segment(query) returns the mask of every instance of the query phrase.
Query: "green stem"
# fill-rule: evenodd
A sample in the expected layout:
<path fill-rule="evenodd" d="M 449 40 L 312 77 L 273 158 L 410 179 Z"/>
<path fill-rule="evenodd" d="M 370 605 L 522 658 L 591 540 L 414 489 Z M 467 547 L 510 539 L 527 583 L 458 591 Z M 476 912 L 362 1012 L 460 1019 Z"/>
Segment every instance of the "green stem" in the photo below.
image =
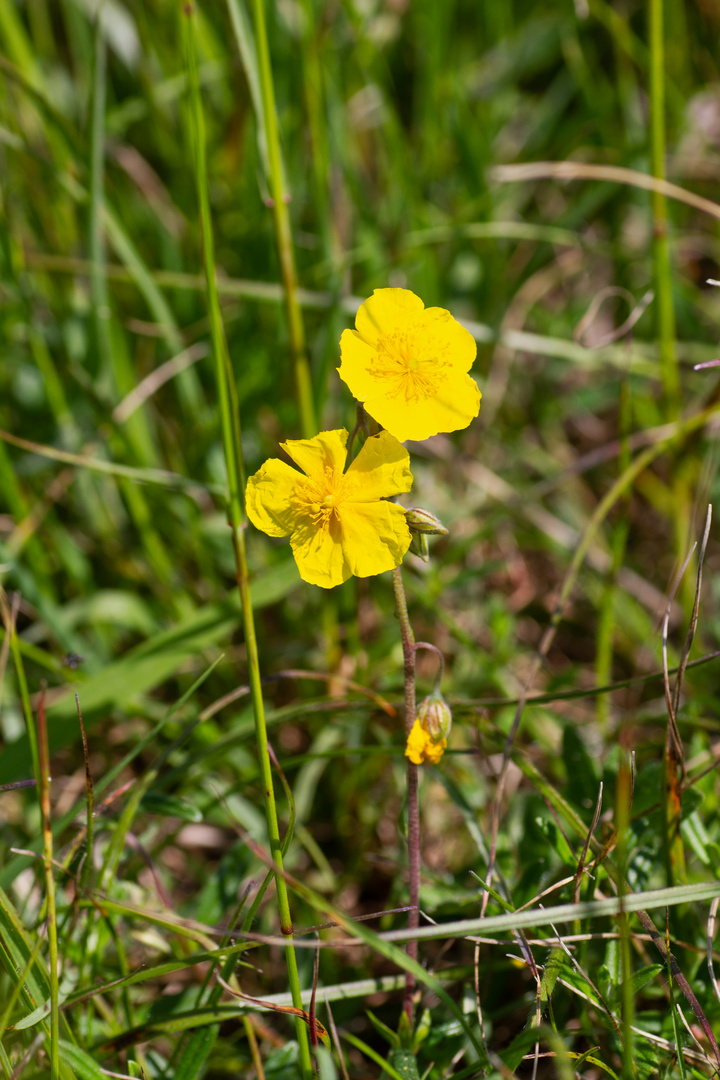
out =
<path fill-rule="evenodd" d="M 10 652 L 12 656 L 17 678 L 19 694 L 26 724 L 33 768 L 33 774 L 37 784 L 40 774 L 40 766 L 38 749 L 37 736 L 26 676 L 22 659 L 20 642 L 16 628 L 16 607 L 11 607 L 6 593 L 0 582 L 0 612 L 7 636 Z"/>
<path fill-rule="evenodd" d="M 667 234 L 667 205 L 665 195 L 655 189 L 651 196 L 653 220 L 653 255 L 658 327 L 663 387 L 667 415 L 673 419 L 679 412 L 679 378 L 675 342 L 675 320 L 672 295 L 672 279 Z M 665 154 L 666 146 L 663 0 L 649 0 L 650 75 L 651 161 L 651 171 L 654 179 L 665 180 Z"/>
<path fill-rule="evenodd" d="M 204 124 L 197 66 L 196 33 L 193 8 L 187 3 L 182 10 L 187 17 L 185 38 L 191 97 L 192 127 L 196 177 L 203 241 L 203 253 L 212 341 L 220 406 L 222 437 L 228 477 L 228 515 L 233 537 L 238 588 L 240 592 L 250 687 L 270 849 L 273 861 L 280 872 L 283 868 L 281 844 L 268 745 L 257 641 L 253 614 L 245 540 L 245 523 L 242 499 L 245 483 L 239 415 L 235 383 L 222 321 L 216 284 L 213 239 L 207 179 Z M 294 1006 L 302 1010 L 302 998 L 296 957 L 292 941 L 293 931 L 287 887 L 281 872 L 275 878 L 281 929 L 287 940 L 285 951 L 289 985 Z M 310 1080 L 314 1075 L 306 1027 L 302 1019 L 296 1016 L 295 1024 L 303 1080 Z"/>
<path fill-rule="evenodd" d="M 618 916 L 620 962 L 622 981 L 623 1072 L 623 1080 L 632 1080 L 637 1075 L 634 1063 L 633 1038 L 634 1000 L 633 996 L 629 922 L 627 913 L 624 912 Z M 618 894 L 620 898 L 628 892 L 626 877 L 628 866 L 628 835 L 632 782 L 628 748 L 622 747 L 620 765 L 617 776 L 616 805 L 615 809 L 617 842 L 616 849 L 616 863 L 618 871 Z M 627 743 L 626 733 L 621 733 L 621 743 Z"/>
<path fill-rule="evenodd" d="M 620 515 L 613 528 L 611 542 L 611 568 L 604 590 L 598 618 L 596 656 L 596 685 L 604 685 L 612 680 L 613 649 L 616 623 L 615 600 L 617 589 L 617 576 L 622 565 L 629 532 L 629 495 L 621 503 Z M 629 466 L 631 459 L 630 453 L 629 436 L 632 420 L 632 407 L 629 380 L 625 379 L 620 388 L 619 415 L 619 433 L 621 445 L 618 468 L 621 473 Z M 597 719 L 602 731 L 607 731 L 610 715 L 610 696 L 601 695 L 597 701 Z"/>
<path fill-rule="evenodd" d="M 95 25 L 95 43 L 90 158 L 90 186 L 89 245 L 91 272 L 90 280 L 95 332 L 95 343 L 98 351 L 102 377 L 107 378 L 112 367 L 112 348 L 109 323 L 110 313 L 108 285 L 105 273 L 105 245 L 103 227 L 105 208 L 104 179 L 106 75 L 106 45 L 98 16 Z"/>
<path fill-rule="evenodd" d="M 49 960 L 50 1016 L 50 1062 L 51 1080 L 58 1080 L 60 1073 L 59 1044 L 59 1000 L 57 916 L 56 912 L 52 830 L 50 818 L 50 797 L 49 790 L 50 778 L 48 740 L 43 697 L 39 709 L 39 737 L 36 727 L 16 630 L 16 610 L 10 606 L 6 593 L 0 584 L 0 612 L 9 640 L 10 651 L 12 655 L 30 744 L 36 788 L 40 802 L 43 839 L 43 860 L 46 884 Z"/>
<path fill-rule="evenodd" d="M 51 1041 L 50 1054 L 50 1066 L 51 1080 L 59 1080 L 60 1072 L 59 1042 L 60 1038 L 59 1023 L 58 936 L 53 857 L 53 844 L 50 797 L 50 771 L 48 738 L 43 689 L 38 709 L 39 745 L 39 761 L 40 767 L 37 779 L 41 810 L 43 839 L 43 858 L 47 903 L 48 951 L 49 968 Z"/>
<path fill-rule="evenodd" d="M 407 791 L 408 821 L 407 828 L 409 875 L 409 900 L 410 908 L 408 923 L 410 929 L 417 929 L 419 924 L 420 848 L 420 831 L 418 785 L 418 766 L 407 760 Z M 405 701 L 405 733 L 409 735 L 416 718 L 415 691 L 415 646 L 414 635 L 410 624 L 401 570 L 399 566 L 392 571 L 393 587 L 398 617 L 400 624 L 404 661 Z M 408 1019 L 412 1025 L 414 1008 L 413 997 L 415 977 L 409 970 L 406 975 L 404 1006 Z M 410 941 L 407 948 L 408 954 L 413 960 L 417 960 L 418 950 L 418 941 Z"/>
<path fill-rule="evenodd" d="M 253 0 L 253 4 L 259 72 L 268 152 L 274 223 L 280 263 L 294 364 L 301 429 L 304 438 L 312 438 L 317 432 L 310 371 L 306 348 L 303 318 L 297 294 L 298 287 L 287 194 L 283 176 L 272 72 L 266 27 L 264 0 Z"/>

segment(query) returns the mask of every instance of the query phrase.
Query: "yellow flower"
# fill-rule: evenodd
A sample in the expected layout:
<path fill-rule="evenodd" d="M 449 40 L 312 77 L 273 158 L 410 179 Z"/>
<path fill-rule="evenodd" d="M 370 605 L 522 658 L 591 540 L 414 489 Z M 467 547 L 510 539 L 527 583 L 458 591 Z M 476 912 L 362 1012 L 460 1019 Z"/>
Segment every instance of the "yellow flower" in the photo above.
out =
<path fill-rule="evenodd" d="M 443 308 L 424 308 L 423 302 L 408 289 L 375 289 L 373 296 L 362 304 L 356 316 L 356 330 L 344 330 L 341 339 L 341 365 L 338 371 L 353 395 L 376 421 L 400 440 L 422 440 L 440 432 L 450 432 L 466 427 L 479 412 L 481 394 L 476 383 L 467 373 L 476 358 L 476 345 L 472 335 Z"/>
<path fill-rule="evenodd" d="M 345 473 L 347 430 L 325 431 L 308 440 L 289 440 L 281 445 L 304 473 L 277 459 L 268 460 L 247 482 L 246 513 L 255 526 L 272 536 L 291 535 L 291 546 L 302 579 L 328 589 L 355 575 L 362 577 L 380 574 L 399 565 L 410 544 L 411 537 L 402 506 L 384 500 L 397 493 L 409 491 L 412 485 L 408 452 L 387 430 L 368 439 Z"/>
<path fill-rule="evenodd" d="M 433 764 L 438 764 L 447 746 L 447 739 L 443 738 L 435 743 L 430 734 L 422 727 L 420 721 L 416 719 L 407 740 L 405 754 L 413 764 L 419 765 L 427 761 Z"/>

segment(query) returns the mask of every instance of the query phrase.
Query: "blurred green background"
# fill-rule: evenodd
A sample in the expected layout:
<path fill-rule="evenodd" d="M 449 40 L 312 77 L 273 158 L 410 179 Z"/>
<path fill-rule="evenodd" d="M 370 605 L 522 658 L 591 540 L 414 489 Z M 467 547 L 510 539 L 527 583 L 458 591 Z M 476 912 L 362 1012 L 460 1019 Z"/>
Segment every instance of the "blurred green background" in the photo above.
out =
<path fill-rule="evenodd" d="M 411 446 L 415 502 L 437 514 L 451 532 L 432 543 L 429 565 L 408 556 L 406 582 L 415 634 L 447 655 L 446 694 L 456 706 L 451 751 L 423 780 L 423 909 L 435 919 L 478 914 L 489 824 L 497 768 L 514 707 L 576 548 L 603 497 L 642 447 L 670 439 L 599 522 L 553 645 L 533 688 L 554 699 L 526 710 L 516 745 L 589 826 L 600 780 L 605 780 L 603 829 L 610 830 L 620 747 L 636 750 L 636 809 L 626 846 L 632 888 L 667 885 L 658 805 L 667 717 L 661 680 L 641 681 L 607 695 L 589 688 L 661 671 L 661 623 L 669 588 L 717 493 L 716 370 L 692 367 L 716 356 L 720 300 L 706 280 L 720 276 L 718 216 L 670 199 L 665 263 L 649 191 L 611 179 L 512 179 L 499 166 L 566 161 L 652 172 L 651 122 L 650 5 L 632 1 L 279 0 L 266 8 L 279 131 L 316 411 L 323 429 L 354 425 L 355 405 L 337 375 L 339 336 L 374 287 L 404 286 L 463 321 L 477 337 L 481 414 L 467 431 Z M 179 3 L 76 0 L 0 0 L 0 571 L 3 588 L 18 599 L 17 624 L 31 695 L 47 682 L 53 809 L 58 820 L 84 797 L 84 763 L 72 689 L 80 693 L 96 784 L 135 750 L 109 788 L 153 774 L 110 890 L 140 906 L 165 908 L 213 926 L 226 920 L 246 882 L 263 870 L 234 832 L 229 811 L 262 843 L 264 829 L 248 697 L 223 700 L 247 680 L 232 548 L 222 501 L 225 476 L 210 350 Z M 293 788 L 298 820 L 288 868 L 354 915 L 404 904 L 402 723 L 347 683 L 349 679 L 400 706 L 403 658 L 388 574 L 327 592 L 300 582 L 287 545 L 250 530 L 247 535 L 272 740 Z M 243 0 L 198 4 L 196 21 L 218 279 L 250 473 L 301 432 L 275 233 L 253 19 Z M 712 201 L 720 163 L 719 7 L 711 0 L 666 0 L 662 78 L 668 180 Z M 513 766 L 500 829 L 499 859 L 516 907 L 573 870 L 572 851 L 538 787 Z M 66 913 L 65 973 L 74 988 L 183 950 L 176 940 L 120 920 L 99 924 L 92 951 Z M 199 978 L 188 969 L 67 1015 L 86 1050 L 125 1029 L 197 1004 Z M 34 933 L 40 917 L 39 867 L 9 849 L 31 847 L 38 834 L 37 798 L 31 790 L 0 793 L 0 883 Z M 486 947 L 479 968 L 489 1043 L 499 1052 L 524 1028 L 536 983 L 498 948 Z M 720 718 L 713 664 L 689 671 L 677 718 L 691 777 L 713 763 Z M 183 1039 L 164 1036 L 135 1055 L 148 1076 L 251 1074 L 250 1045 L 238 1024 L 223 1025 L 194 1074 L 178 1071 Z M 697 881 L 720 871 L 717 787 L 711 772 L 683 795 L 684 878 Z M 618 1034 L 606 1014 L 560 987 L 553 1022 L 576 1053 L 594 1046 L 608 1067 L 619 1069 Z M 674 1039 L 664 973 L 637 991 L 638 1023 L 662 1041 L 641 1043 L 636 1063 L 641 1075 L 682 1075 L 663 1039 Z M 32 775 L 15 669 L 0 652 L 0 786 Z M 718 648 L 718 547 L 710 534 L 695 657 Z M 421 1063 L 432 1079 L 451 1075 L 464 1036 L 441 1009 Z M 323 951 L 322 985 L 388 973 L 387 963 L 362 950 Z M 265 1013 L 259 1036 L 268 1077 L 294 1076 L 290 1025 Z M 688 979 L 698 971 L 704 939 L 699 917 L 688 910 L 673 926 Z M 670 663 L 678 661 L 694 596 L 694 562 L 670 612 Z M 584 957 L 619 1010 L 621 975 L 608 945 L 595 941 Z M 338 1021 L 383 1052 L 361 998 L 337 1006 Z M 284 989 L 280 959 L 269 951 L 246 986 L 259 997 Z M 456 944 L 444 961 L 433 945 L 428 958 L 461 966 L 472 1005 L 472 946 Z M 381 1075 L 360 1050 L 345 1047 L 352 1077 Z M 222 652 L 209 678 L 157 731 L 153 728 Z M 98 845 L 110 843 L 122 798 L 98 822 Z M 34 1031 L 8 1033 L 8 1061 L 14 1067 Z M 719 1008 L 706 977 L 694 989 L 716 1022 Z M 430 689 L 435 661 L 419 656 L 419 691 Z M 398 997 L 369 1002 L 395 1027 Z M 632 955 L 644 967 L 658 960 L 645 943 Z M 58 841 L 61 859 L 75 831 L 69 819 Z M 297 926 L 319 921 L 299 903 Z M 271 904 L 257 926 L 277 930 Z M 301 955 L 303 981 L 311 981 L 312 956 Z M 704 414 L 688 431 L 666 425 Z"/>

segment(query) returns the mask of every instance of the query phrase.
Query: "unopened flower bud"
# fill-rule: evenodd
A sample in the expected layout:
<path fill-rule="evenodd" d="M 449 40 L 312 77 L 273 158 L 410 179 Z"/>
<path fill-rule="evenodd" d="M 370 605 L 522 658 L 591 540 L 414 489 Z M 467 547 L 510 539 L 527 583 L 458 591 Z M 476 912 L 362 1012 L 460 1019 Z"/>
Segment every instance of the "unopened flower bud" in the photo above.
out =
<path fill-rule="evenodd" d="M 433 692 L 422 701 L 417 711 L 417 720 L 435 743 L 447 738 L 450 731 L 452 721 L 451 710 L 440 692 Z"/>
<path fill-rule="evenodd" d="M 448 531 L 434 514 L 420 507 L 413 507 L 406 510 L 406 517 L 407 523 L 412 533 L 431 535 L 446 535 Z"/>
<path fill-rule="evenodd" d="M 429 549 L 426 534 L 411 531 L 411 541 L 409 550 L 414 554 L 421 558 L 425 562 L 429 562 Z"/>

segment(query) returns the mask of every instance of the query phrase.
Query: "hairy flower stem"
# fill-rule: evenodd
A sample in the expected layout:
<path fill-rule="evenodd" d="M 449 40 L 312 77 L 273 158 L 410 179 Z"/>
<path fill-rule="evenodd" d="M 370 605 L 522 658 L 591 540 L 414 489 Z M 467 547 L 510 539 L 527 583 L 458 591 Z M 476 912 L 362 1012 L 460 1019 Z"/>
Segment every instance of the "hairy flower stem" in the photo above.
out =
<path fill-rule="evenodd" d="M 255 731 L 271 857 L 276 867 L 275 884 L 281 928 L 287 942 L 285 953 L 288 981 L 294 1007 L 302 1012 L 302 997 L 296 956 L 293 944 L 293 931 L 287 886 L 283 875 L 282 847 L 273 784 L 272 767 L 269 754 L 260 668 L 245 543 L 245 520 L 243 502 L 245 475 L 236 387 L 223 325 L 218 296 L 206 166 L 204 122 L 197 65 L 196 32 L 193 7 L 188 3 L 183 9 L 186 53 L 190 90 L 191 126 L 198 197 L 202 230 L 203 252 L 211 335 L 220 408 L 221 431 L 227 471 L 227 510 L 233 538 L 237 581 L 241 597 L 243 625 L 247 654 L 248 673 L 255 724 Z M 304 1080 L 312 1080 L 314 1073 L 305 1022 L 297 1014 L 295 1027 L 299 1050 L 300 1074 Z"/>
<path fill-rule="evenodd" d="M 420 829 L 418 791 L 418 766 L 408 760 L 407 769 L 407 831 L 409 874 L 409 898 L 410 910 L 408 924 L 409 929 L 417 929 L 419 924 L 420 846 Z M 392 571 L 394 593 L 398 617 L 400 623 L 404 662 L 405 700 L 405 726 L 406 736 L 410 734 L 416 716 L 415 693 L 415 646 L 414 635 L 409 621 L 406 598 L 400 566 Z M 412 1025 L 414 1009 L 413 996 L 416 977 L 408 971 L 405 984 L 404 1009 Z M 408 956 L 417 961 L 418 941 L 410 941 L 407 948 Z"/>

